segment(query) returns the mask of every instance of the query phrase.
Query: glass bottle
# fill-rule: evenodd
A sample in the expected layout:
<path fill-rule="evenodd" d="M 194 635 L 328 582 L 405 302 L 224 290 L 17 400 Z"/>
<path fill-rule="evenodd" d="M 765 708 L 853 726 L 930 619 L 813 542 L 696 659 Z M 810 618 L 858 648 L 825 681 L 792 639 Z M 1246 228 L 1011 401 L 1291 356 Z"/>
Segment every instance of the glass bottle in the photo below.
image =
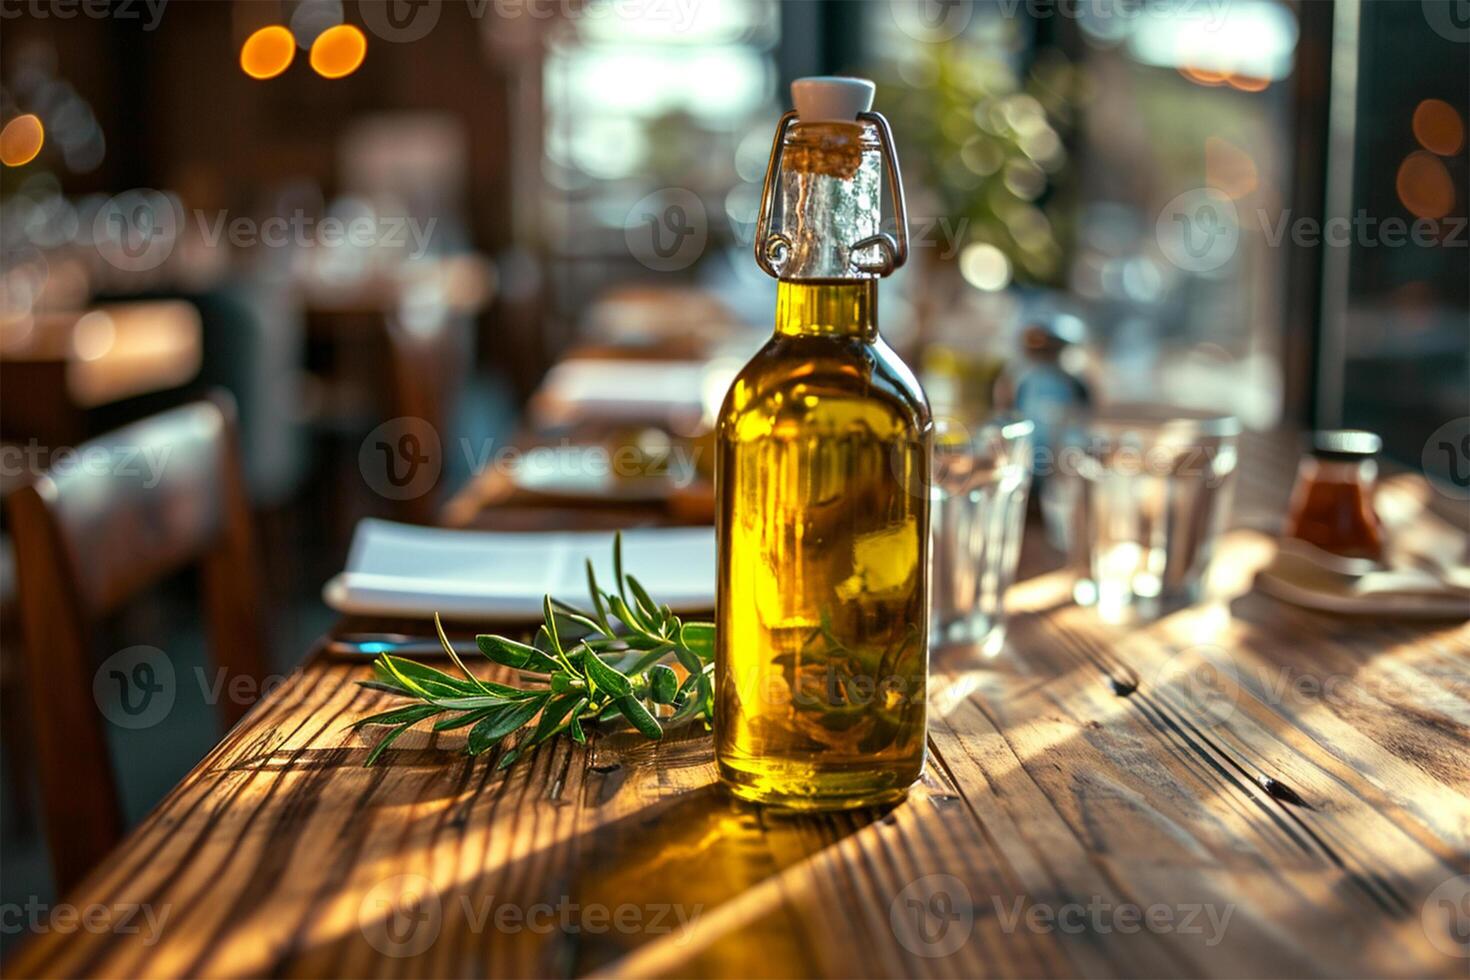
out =
<path fill-rule="evenodd" d="M 925 749 L 929 560 L 928 503 L 932 418 L 918 381 L 877 333 L 877 280 L 904 262 L 907 248 L 901 186 L 886 119 L 870 111 L 873 83 L 850 79 L 804 79 L 792 85 L 797 111 L 786 113 L 776 134 L 756 236 L 757 262 L 779 281 L 774 335 L 736 377 L 721 409 L 717 429 L 718 626 L 715 736 L 720 778 L 736 797 L 798 809 L 854 807 L 901 799 L 922 771 Z M 880 233 L 881 171 L 886 159 L 899 238 Z M 771 231 L 779 191 L 782 232 Z"/>
<path fill-rule="evenodd" d="M 1327 552 L 1344 557 L 1382 561 L 1384 549 L 1382 530 L 1372 504 L 1377 471 L 1376 455 L 1381 447 L 1381 438 L 1374 433 L 1358 430 L 1329 430 L 1314 433 L 1310 452 L 1302 457 L 1288 508 L 1288 516 L 1284 531 L 1286 536 L 1307 542 Z"/>

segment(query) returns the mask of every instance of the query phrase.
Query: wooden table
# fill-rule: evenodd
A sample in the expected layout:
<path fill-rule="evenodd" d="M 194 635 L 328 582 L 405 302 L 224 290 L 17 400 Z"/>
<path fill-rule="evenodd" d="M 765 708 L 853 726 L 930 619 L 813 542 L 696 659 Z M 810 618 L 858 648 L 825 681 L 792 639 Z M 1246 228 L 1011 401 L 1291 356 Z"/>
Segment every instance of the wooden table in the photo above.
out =
<path fill-rule="evenodd" d="M 1030 574 L 1014 589 L 1009 649 L 992 661 L 960 649 L 936 657 L 927 775 L 905 803 L 891 809 L 792 817 L 732 802 L 718 791 L 709 738 L 694 733 L 654 744 L 625 733 L 594 737 L 586 749 L 556 740 L 501 773 L 493 756 L 471 761 L 455 752 L 457 737 L 408 735 L 372 770 L 361 768 L 367 742 L 348 725 L 386 700 L 356 685 L 368 667 L 313 658 L 239 725 L 72 896 L 75 906 L 142 907 L 122 928 L 40 934 L 9 964 L 8 975 L 564 976 L 593 973 L 670 976 L 1417 976 L 1465 976 L 1470 856 L 1470 632 L 1465 625 L 1412 625 L 1333 618 L 1294 609 L 1248 590 L 1251 574 L 1273 547 L 1263 534 L 1240 530 L 1225 539 L 1226 603 L 1194 608 L 1133 632 L 1106 627 L 1069 601 L 1069 576 L 1057 570 Z M 1291 452 L 1248 456 L 1240 490 L 1245 501 L 1279 508 Z"/>

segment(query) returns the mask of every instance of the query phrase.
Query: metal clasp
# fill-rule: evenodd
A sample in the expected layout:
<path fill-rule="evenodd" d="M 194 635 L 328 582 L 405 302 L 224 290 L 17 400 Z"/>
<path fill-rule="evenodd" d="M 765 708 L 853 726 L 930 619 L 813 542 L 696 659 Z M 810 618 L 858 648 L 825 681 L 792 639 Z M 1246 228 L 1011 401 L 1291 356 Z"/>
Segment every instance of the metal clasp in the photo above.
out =
<path fill-rule="evenodd" d="M 881 253 L 878 261 L 865 263 L 850 259 L 851 266 L 858 271 L 884 277 L 905 264 L 908 256 L 908 241 L 906 203 L 891 129 L 885 117 L 876 112 L 863 112 L 856 117 L 859 121 L 872 123 L 877 129 L 893 205 L 897 236 L 881 232 L 850 245 L 850 255 L 871 247 L 877 247 Z M 786 234 L 771 231 L 772 214 L 777 193 L 786 132 L 799 119 L 794 109 L 783 114 L 777 127 L 768 163 L 754 238 L 755 258 L 761 269 L 774 278 L 781 278 L 779 269 L 793 246 Z"/>

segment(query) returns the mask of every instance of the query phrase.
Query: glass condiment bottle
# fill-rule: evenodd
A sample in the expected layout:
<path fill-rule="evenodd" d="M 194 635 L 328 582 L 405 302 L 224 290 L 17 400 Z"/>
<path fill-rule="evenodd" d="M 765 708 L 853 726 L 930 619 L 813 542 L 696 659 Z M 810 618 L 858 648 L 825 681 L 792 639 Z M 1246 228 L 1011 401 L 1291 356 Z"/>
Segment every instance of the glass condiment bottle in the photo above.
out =
<path fill-rule="evenodd" d="M 888 122 L 869 110 L 875 86 L 858 79 L 814 78 L 792 84 L 796 110 L 783 116 L 774 143 L 755 238 L 758 265 L 779 280 L 774 336 L 735 378 L 718 417 L 717 488 L 718 573 L 715 742 L 720 778 L 736 797 L 797 809 L 862 806 L 901 798 L 922 773 L 925 748 L 929 561 L 928 494 L 932 424 L 928 404 L 914 375 L 877 334 L 877 280 L 904 262 L 908 250 L 902 192 Z M 880 232 L 881 172 L 886 161 L 898 237 Z M 781 231 L 772 231 L 779 196 Z"/>
<path fill-rule="evenodd" d="M 1372 503 L 1377 471 L 1376 456 L 1381 447 L 1381 439 L 1374 433 L 1358 430 L 1328 430 L 1314 433 L 1309 451 L 1301 460 L 1290 500 L 1284 534 L 1336 555 L 1378 561 L 1383 558 L 1383 533 Z"/>

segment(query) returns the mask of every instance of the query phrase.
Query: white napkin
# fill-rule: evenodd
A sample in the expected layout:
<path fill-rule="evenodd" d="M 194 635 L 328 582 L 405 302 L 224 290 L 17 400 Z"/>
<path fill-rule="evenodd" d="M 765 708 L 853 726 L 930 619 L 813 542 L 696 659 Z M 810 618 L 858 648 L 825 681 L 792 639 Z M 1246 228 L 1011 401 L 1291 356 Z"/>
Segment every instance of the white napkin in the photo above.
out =
<path fill-rule="evenodd" d="M 547 593 L 584 608 L 589 606 L 584 559 L 591 558 L 603 591 L 612 591 L 612 532 L 489 532 L 431 528 L 366 518 L 357 525 L 346 569 L 327 583 L 322 594 L 329 607 L 346 614 L 425 617 L 437 612 L 449 619 L 540 617 L 543 597 Z M 716 546 L 712 527 L 634 529 L 623 532 L 623 571 L 638 578 L 655 600 L 681 612 L 696 612 L 714 608 Z"/>

